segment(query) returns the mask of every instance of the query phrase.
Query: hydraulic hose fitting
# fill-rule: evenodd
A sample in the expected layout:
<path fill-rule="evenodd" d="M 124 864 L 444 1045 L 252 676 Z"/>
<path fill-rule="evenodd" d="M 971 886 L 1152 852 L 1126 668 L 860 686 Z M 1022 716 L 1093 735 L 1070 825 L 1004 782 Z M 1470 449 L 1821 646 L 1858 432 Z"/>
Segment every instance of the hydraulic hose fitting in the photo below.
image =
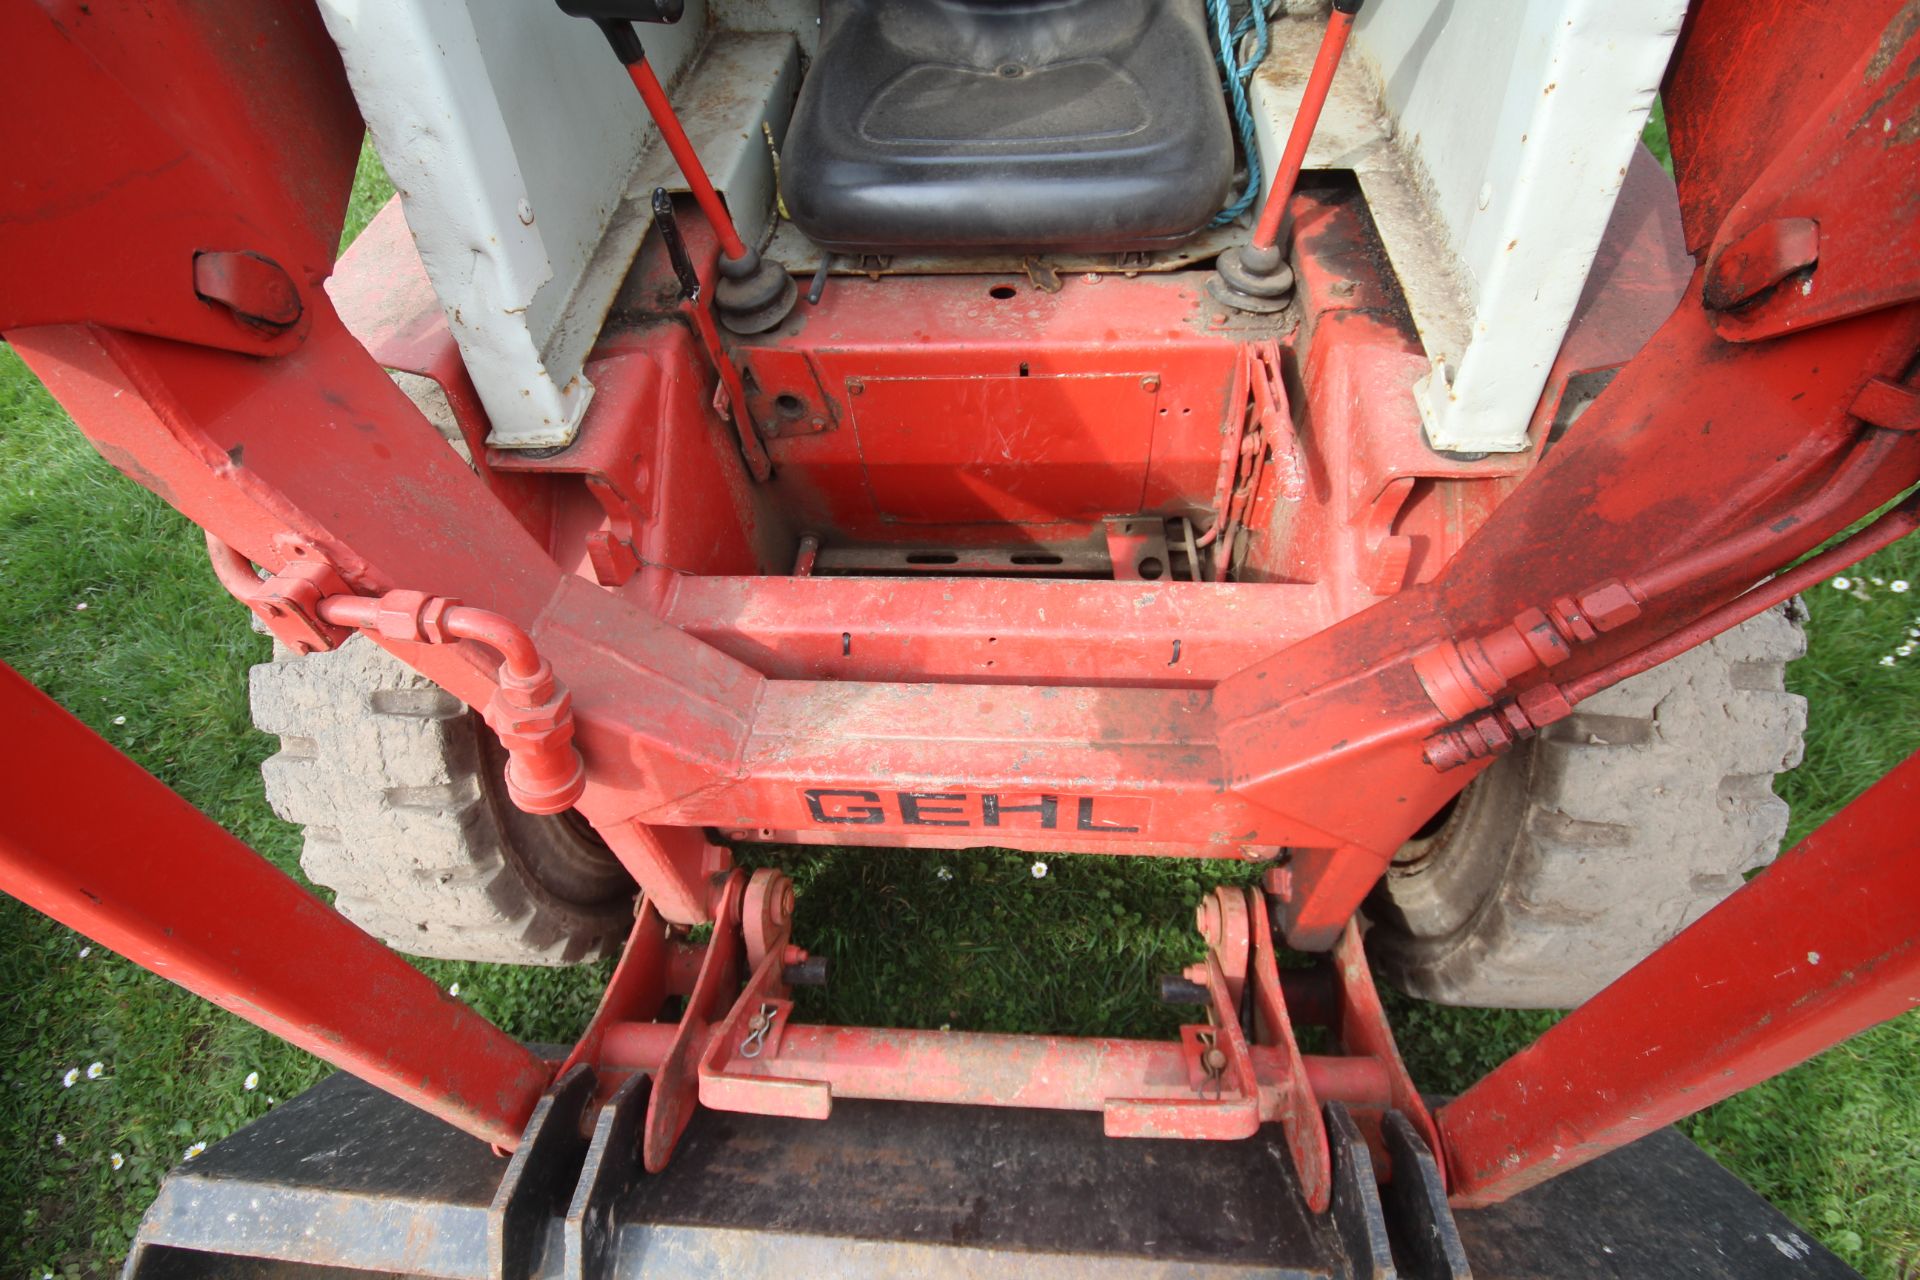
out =
<path fill-rule="evenodd" d="M 1503 753 L 1571 713 L 1571 705 L 1559 686 L 1550 682 L 1530 687 L 1516 698 L 1485 713 L 1453 724 L 1430 737 L 1424 745 L 1423 759 L 1438 772 L 1445 772 L 1482 758 Z"/>
<path fill-rule="evenodd" d="M 332 624 L 364 629 L 393 640 L 429 644 L 471 641 L 494 649 L 502 658 L 496 677 L 498 687 L 481 714 L 509 752 L 505 778 L 510 799 L 525 812 L 550 815 L 571 808 L 585 791 L 585 765 L 575 744 L 571 697 L 525 631 L 502 615 L 417 591 L 396 590 L 379 597 L 335 595 L 320 601 L 319 615 Z"/>
<path fill-rule="evenodd" d="M 517 676 L 502 666 L 499 686 L 483 715 L 509 753 L 505 776 L 509 796 L 522 811 L 538 814 L 561 813 L 575 805 L 585 789 L 584 762 L 575 744 L 571 694 L 561 686 L 543 658 L 531 677 Z"/>
<path fill-rule="evenodd" d="M 1515 615 L 1511 622 L 1474 638 L 1437 640 L 1412 658 L 1413 669 L 1432 703 L 1448 721 L 1458 721 L 1495 704 L 1513 680 L 1538 667 L 1553 667 L 1571 656 L 1574 647 L 1639 618 L 1645 596 L 1632 584 L 1609 578 L 1574 595 L 1556 599 L 1546 609 L 1528 608 Z"/>

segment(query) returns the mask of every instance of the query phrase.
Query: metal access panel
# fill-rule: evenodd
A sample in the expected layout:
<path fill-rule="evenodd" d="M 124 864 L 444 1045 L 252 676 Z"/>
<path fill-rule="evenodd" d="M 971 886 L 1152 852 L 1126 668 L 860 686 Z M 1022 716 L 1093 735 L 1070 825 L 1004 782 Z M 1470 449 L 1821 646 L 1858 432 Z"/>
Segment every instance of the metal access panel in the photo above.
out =
<path fill-rule="evenodd" d="M 982 374 L 942 377 L 866 378 L 861 396 L 852 398 L 852 419 L 870 492 L 882 517 L 905 524 L 1042 523 L 1055 520 L 1096 520 L 1106 515 L 1140 510 L 1145 499 L 1154 429 L 1158 379 L 1137 374 L 996 375 Z M 1033 444 L 1044 441 L 1043 464 L 1031 465 Z"/>
<path fill-rule="evenodd" d="M 1105 1139 L 1093 1115 L 841 1101 L 827 1122 L 701 1111 L 665 1173 L 632 1178 L 610 1203 L 597 1273 L 625 1278 L 722 1275 L 733 1278 L 812 1276 L 1281 1277 L 1308 1280 L 1463 1274 L 1416 1260 L 1416 1242 L 1396 1237 L 1393 1260 L 1355 1266 L 1340 1201 L 1318 1218 L 1304 1210 L 1276 1126 L 1240 1143 Z M 345 1075 L 337 1075 L 233 1135 L 169 1177 L 142 1225 L 124 1280 L 378 1272 L 472 1280 L 513 1272 L 495 1197 L 509 1164 L 482 1143 Z M 1857 1275 L 1674 1130 L 1664 1130 L 1499 1206 L 1457 1216 L 1471 1274 L 1479 1280 L 1571 1280 L 1575 1277 L 1842 1280 Z M 523 1258 L 529 1276 L 581 1275 L 560 1223 L 577 1167 L 534 1186 L 553 1201 Z"/>

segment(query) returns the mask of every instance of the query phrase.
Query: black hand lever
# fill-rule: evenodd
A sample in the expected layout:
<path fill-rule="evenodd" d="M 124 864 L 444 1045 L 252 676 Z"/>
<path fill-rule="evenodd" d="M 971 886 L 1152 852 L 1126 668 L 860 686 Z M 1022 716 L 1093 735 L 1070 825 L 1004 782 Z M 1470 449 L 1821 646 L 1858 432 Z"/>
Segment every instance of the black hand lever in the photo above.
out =
<path fill-rule="evenodd" d="M 664 187 L 655 187 L 651 199 L 652 212 L 680 286 L 682 300 L 696 301 L 700 293 L 700 282 L 678 226 L 672 200 Z"/>
<path fill-rule="evenodd" d="M 596 22 L 623 63 L 631 65 L 645 57 L 638 38 L 631 28 L 632 23 L 670 24 L 679 21 L 684 12 L 684 0 L 557 0 L 558 6 L 566 15 L 588 18 Z"/>

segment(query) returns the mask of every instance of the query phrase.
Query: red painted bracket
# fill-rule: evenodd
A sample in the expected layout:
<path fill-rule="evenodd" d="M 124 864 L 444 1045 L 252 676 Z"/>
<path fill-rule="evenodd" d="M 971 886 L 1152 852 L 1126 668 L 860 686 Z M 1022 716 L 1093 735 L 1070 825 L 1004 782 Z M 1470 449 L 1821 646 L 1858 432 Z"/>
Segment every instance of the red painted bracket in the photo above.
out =
<path fill-rule="evenodd" d="M 1332 1000 L 1313 1012 L 1332 1018 L 1347 1056 L 1304 1056 L 1295 1037 L 1262 893 L 1223 887 L 1204 901 L 1199 913 L 1209 952 L 1188 974 L 1205 987 L 1207 1021 L 1182 1026 L 1179 1040 L 1163 1042 L 817 1026 L 795 1023 L 784 971 L 806 956 L 791 944 L 792 887 L 780 873 L 765 869 L 728 878 L 710 940 L 700 948 L 676 941 L 650 908 L 644 911 L 594 1021 L 564 1066 L 594 1065 L 603 1098 L 638 1072 L 654 1077 L 644 1138 L 647 1168 L 662 1168 L 696 1107 L 825 1121 L 837 1097 L 1100 1112 L 1108 1136 L 1237 1141 L 1276 1121 L 1283 1127 L 1307 1203 L 1316 1213 L 1328 1206 L 1333 1177 L 1322 1103 L 1343 1101 L 1358 1117 L 1383 1175 L 1388 1169 L 1380 1122 L 1389 1109 L 1404 1110 L 1431 1146 L 1435 1130 L 1395 1048 L 1353 928 L 1337 945 Z M 678 1023 L 651 1022 L 670 991 L 688 995 L 686 1012 Z"/>

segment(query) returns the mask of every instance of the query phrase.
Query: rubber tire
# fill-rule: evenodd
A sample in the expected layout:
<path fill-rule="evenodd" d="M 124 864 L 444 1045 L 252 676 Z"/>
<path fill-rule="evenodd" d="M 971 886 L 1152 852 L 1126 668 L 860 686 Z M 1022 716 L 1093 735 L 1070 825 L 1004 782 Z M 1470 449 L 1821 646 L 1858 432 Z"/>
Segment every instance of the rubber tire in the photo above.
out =
<path fill-rule="evenodd" d="M 301 658 L 276 645 L 275 660 L 251 669 L 251 696 L 255 724 L 280 738 L 281 749 L 261 766 L 267 797 L 276 814 L 305 828 L 301 866 L 312 882 L 334 891 L 336 908 L 361 928 L 403 952 L 424 957 L 549 966 L 586 962 L 619 949 L 633 925 L 635 884 L 576 815 L 526 815 L 506 799 L 499 741 L 465 705 L 361 636 L 335 651 Z"/>
<path fill-rule="evenodd" d="M 1368 902 L 1368 947 L 1378 972 L 1410 994 L 1445 1004 L 1513 1008 L 1570 1008 L 1585 1000 L 1742 885 L 1746 873 L 1773 860 L 1787 826 L 1787 805 L 1772 792 L 1774 775 L 1799 764 L 1805 727 L 1805 700 L 1784 690 L 1785 665 L 1806 650 L 1795 601 L 1584 702 L 1573 715 L 1496 762 L 1467 788 L 1437 830 L 1406 845 Z"/>

